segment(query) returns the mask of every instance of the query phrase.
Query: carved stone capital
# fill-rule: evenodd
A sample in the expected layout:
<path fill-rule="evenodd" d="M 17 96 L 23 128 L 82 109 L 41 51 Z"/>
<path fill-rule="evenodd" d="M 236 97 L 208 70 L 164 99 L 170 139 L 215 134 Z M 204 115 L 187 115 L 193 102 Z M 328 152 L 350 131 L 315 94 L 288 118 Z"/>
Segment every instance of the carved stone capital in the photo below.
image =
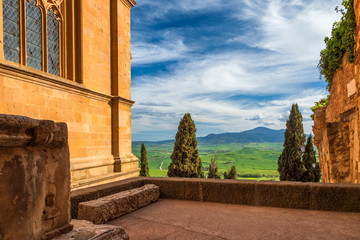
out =
<path fill-rule="evenodd" d="M 63 1 L 64 0 L 42 0 L 42 4 L 43 3 L 45 9 L 47 10 L 54 6 L 58 9 L 59 9 L 60 5 Z"/>
<path fill-rule="evenodd" d="M 132 10 L 130 9 L 136 5 L 136 2 L 133 0 L 120 0 L 129 10 Z"/>

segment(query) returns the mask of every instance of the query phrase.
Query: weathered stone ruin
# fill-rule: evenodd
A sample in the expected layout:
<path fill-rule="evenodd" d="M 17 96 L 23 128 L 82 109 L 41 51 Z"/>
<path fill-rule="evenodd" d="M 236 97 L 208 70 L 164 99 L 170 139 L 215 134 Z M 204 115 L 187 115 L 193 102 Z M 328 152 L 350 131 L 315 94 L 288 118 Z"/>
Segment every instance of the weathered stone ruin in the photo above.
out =
<path fill-rule="evenodd" d="M 359 161 L 360 153 L 359 142 L 360 134 L 359 130 L 360 122 L 359 116 L 360 98 L 359 94 L 360 80 L 360 1 L 354 1 L 354 6 L 357 24 L 355 32 L 355 40 L 356 44 L 354 64 L 349 63 L 345 55 L 342 65 L 337 71 L 333 79 L 330 94 L 330 100 L 327 107 L 318 108 L 315 113 L 313 131 L 315 136 L 314 142 L 318 149 L 319 153 L 319 159 L 322 176 L 322 182 L 331 183 L 360 183 L 360 176 Z"/>
<path fill-rule="evenodd" d="M 71 230 L 70 219 L 70 170 L 69 151 L 67 141 L 67 126 L 63 123 L 56 123 L 52 121 L 42 120 L 41 121 L 21 116 L 5 115 L 0 115 L 0 219 L 0 239 L 4 240 L 11 239 L 45 239 Z"/>

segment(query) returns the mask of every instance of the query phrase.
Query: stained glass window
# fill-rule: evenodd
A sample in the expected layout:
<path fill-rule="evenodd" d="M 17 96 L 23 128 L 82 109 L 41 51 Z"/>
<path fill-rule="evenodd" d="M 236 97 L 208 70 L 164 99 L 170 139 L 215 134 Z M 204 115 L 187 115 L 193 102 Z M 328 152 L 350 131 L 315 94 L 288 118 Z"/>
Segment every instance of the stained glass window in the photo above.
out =
<path fill-rule="evenodd" d="M 20 63 L 20 45 L 19 14 L 19 0 L 3 0 L 3 35 L 4 51 L 4 55 L 5 59 L 15 62 Z"/>
<path fill-rule="evenodd" d="M 42 39 L 41 41 L 42 35 L 42 18 L 40 9 L 36 6 L 37 0 L 26 0 L 26 38 L 27 66 L 40 70 L 42 70 Z"/>
<path fill-rule="evenodd" d="M 53 11 L 53 9 L 51 9 L 48 14 L 47 17 L 47 28 L 48 60 L 48 72 L 52 74 L 60 76 L 59 75 L 59 22 L 57 21 L 57 17 Z"/>

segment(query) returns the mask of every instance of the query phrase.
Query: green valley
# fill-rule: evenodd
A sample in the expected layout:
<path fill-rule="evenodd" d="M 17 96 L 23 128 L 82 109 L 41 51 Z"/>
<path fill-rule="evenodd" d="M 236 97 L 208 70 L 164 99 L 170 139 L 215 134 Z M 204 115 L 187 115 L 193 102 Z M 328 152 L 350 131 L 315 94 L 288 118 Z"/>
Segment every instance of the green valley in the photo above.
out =
<path fill-rule="evenodd" d="M 269 180 L 278 180 L 279 175 L 277 171 L 277 160 L 282 150 L 282 143 L 276 142 L 272 142 L 270 143 L 240 143 L 218 144 L 199 144 L 198 149 L 202 161 L 205 174 L 207 174 L 207 170 L 210 163 L 210 158 L 216 156 L 219 169 L 221 175 L 224 171 L 228 171 L 232 165 L 235 165 L 238 175 L 238 179 Z M 150 169 L 150 176 L 155 177 L 164 177 L 167 173 L 167 168 L 171 161 L 170 156 L 173 149 L 173 141 L 166 141 L 162 142 L 145 142 L 147 150 L 149 167 Z M 133 142 L 133 153 L 140 159 L 140 154 L 141 142 Z"/>

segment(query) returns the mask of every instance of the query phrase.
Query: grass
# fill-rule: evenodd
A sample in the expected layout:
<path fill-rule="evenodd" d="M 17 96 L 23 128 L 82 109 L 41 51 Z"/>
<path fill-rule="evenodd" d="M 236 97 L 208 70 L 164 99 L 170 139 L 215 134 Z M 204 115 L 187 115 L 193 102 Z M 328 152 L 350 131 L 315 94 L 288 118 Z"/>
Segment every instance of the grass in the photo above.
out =
<path fill-rule="evenodd" d="M 232 143 L 234 144 L 214 145 L 199 145 L 199 155 L 202 161 L 205 174 L 206 176 L 211 157 L 216 156 L 220 174 L 231 169 L 231 165 L 235 165 L 238 175 L 238 179 L 267 180 L 279 180 L 279 175 L 277 171 L 277 161 L 282 149 L 282 143 Z M 170 157 L 173 149 L 173 143 L 156 144 L 152 143 L 147 143 L 146 146 L 150 171 L 150 176 L 155 177 L 166 177 L 167 169 L 171 161 Z M 140 159 L 140 143 L 133 143 L 133 153 Z"/>

